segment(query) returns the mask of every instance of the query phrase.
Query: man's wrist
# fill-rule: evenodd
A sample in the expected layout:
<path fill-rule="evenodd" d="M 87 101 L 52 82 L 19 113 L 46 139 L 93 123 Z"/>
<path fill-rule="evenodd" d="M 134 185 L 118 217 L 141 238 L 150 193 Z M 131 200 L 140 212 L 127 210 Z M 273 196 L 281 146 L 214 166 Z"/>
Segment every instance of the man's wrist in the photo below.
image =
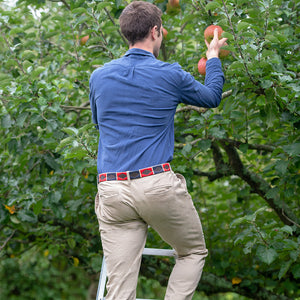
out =
<path fill-rule="evenodd" d="M 214 58 L 214 57 L 219 58 L 219 52 L 217 51 L 211 51 L 207 53 L 206 52 L 207 58 L 207 59 Z"/>
<path fill-rule="evenodd" d="M 219 56 L 215 55 L 217 56 L 211 56 L 207 57 L 207 61 L 208 60 L 212 58 L 219 58 Z"/>

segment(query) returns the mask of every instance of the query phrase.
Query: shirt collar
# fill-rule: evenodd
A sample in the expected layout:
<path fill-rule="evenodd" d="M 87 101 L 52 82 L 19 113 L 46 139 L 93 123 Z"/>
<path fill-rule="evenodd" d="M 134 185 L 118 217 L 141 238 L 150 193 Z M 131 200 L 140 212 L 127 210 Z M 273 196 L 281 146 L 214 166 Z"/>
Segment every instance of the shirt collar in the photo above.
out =
<path fill-rule="evenodd" d="M 153 54 L 151 52 L 138 48 L 132 48 L 130 49 L 126 52 L 124 56 L 128 56 L 133 54 L 134 55 L 149 56 L 153 57 L 154 58 L 155 58 Z"/>

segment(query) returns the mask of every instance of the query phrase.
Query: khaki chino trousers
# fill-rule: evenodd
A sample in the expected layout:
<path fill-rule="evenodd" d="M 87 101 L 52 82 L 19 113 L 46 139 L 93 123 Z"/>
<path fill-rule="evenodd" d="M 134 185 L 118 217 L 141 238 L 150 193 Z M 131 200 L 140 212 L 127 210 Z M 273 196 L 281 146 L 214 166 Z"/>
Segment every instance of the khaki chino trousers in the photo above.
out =
<path fill-rule="evenodd" d="M 120 181 L 107 181 L 98 183 L 98 192 L 95 202 L 95 210 L 99 223 L 101 239 L 107 267 L 108 280 L 106 300 L 136 300 L 136 289 L 142 254 L 145 244 L 149 225 L 176 251 L 177 256 L 175 265 L 169 278 L 165 300 L 191 300 L 201 276 L 207 252 L 200 219 L 187 190 L 185 179 L 182 175 L 170 171 L 150 176 L 132 180 Z"/>

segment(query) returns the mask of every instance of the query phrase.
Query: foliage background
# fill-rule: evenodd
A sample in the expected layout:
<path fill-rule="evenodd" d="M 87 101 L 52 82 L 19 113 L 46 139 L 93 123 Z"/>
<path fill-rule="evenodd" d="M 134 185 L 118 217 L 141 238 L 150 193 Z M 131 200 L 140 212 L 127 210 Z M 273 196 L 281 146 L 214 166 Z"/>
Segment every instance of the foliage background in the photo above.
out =
<path fill-rule="evenodd" d="M 299 233 L 300 211 L 299 70 L 299 1 L 267 0 L 213 0 L 180 0 L 180 8 L 173 8 L 164 0 L 152 1 L 162 9 L 164 27 L 169 31 L 161 50 L 160 59 L 170 62 L 178 62 L 203 83 L 205 79 L 197 73 L 197 61 L 206 54 L 203 32 L 209 24 L 218 24 L 225 30 L 231 55 L 222 61 L 225 77 L 224 98 L 219 108 L 207 110 L 181 105 L 175 115 L 176 147 L 172 168 L 187 178 L 188 186 L 201 217 L 210 254 L 195 299 L 300 299 L 300 238 Z M 96 155 L 98 134 L 91 122 L 88 98 L 90 73 L 96 68 L 126 52 L 127 45 L 118 28 L 118 17 L 128 1 L 118 0 L 103 1 L 63 0 L 0 1 L 0 122 L 0 198 L 0 299 L 94 299 L 102 260 L 102 252 L 93 205 L 96 188 Z M 147 257 L 143 260 L 138 290 L 138 297 L 154 297 L 162 299 L 172 260 Z M 167 247 L 151 229 L 147 243 L 147 247 Z M 80 39 L 88 34 L 89 38 L 86 44 L 81 44 Z"/>

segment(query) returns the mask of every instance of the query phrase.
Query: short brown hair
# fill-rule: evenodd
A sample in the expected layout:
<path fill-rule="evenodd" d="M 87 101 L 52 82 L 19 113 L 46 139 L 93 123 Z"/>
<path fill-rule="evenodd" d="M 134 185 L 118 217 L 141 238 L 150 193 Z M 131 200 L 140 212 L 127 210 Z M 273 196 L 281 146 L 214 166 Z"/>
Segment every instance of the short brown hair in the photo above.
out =
<path fill-rule="evenodd" d="M 138 41 L 140 41 L 147 37 L 150 31 L 154 26 L 158 26 L 159 35 L 162 23 L 161 19 L 162 11 L 156 6 L 148 2 L 140 1 L 133 1 L 124 9 L 119 19 L 120 21 L 120 27 L 123 34 L 132 46 Z"/>

